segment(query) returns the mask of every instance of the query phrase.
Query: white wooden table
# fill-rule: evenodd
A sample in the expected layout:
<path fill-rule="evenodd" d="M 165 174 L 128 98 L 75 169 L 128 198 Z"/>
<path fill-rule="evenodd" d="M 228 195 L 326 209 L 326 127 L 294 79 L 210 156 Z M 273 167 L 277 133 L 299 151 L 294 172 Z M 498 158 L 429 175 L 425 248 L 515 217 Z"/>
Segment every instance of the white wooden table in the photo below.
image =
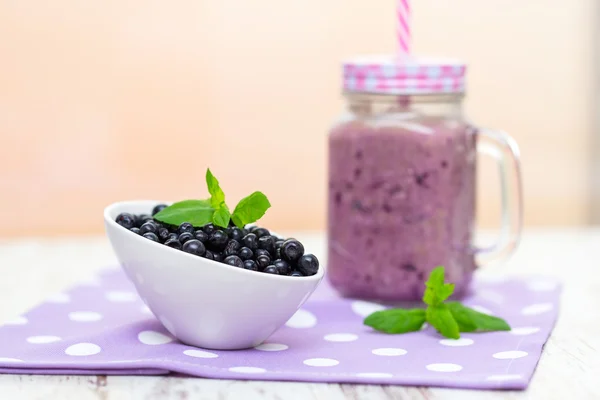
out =
<path fill-rule="evenodd" d="M 559 321 L 545 349 L 529 389 L 523 392 L 481 391 L 370 385 L 289 383 L 277 382 L 212 380 L 195 378 L 114 376 L 62 376 L 0 375 L 0 399 L 98 399 L 105 400 L 128 399 L 278 399 L 454 399 L 458 400 L 481 399 L 600 399 L 600 230 L 549 230 L 526 232 L 523 242 L 517 253 L 506 266 L 482 269 L 481 273 L 492 275 L 508 272 L 516 274 L 542 273 L 556 276 L 564 282 Z M 40 302 L 47 296 L 92 275 L 96 270 L 116 263 L 106 239 L 101 238 L 84 238 L 0 240 L 0 321 L 6 320 L 27 310 Z M 305 242 L 306 246 L 323 258 L 323 236 L 318 234 L 303 234 L 295 232 L 294 236 Z"/>

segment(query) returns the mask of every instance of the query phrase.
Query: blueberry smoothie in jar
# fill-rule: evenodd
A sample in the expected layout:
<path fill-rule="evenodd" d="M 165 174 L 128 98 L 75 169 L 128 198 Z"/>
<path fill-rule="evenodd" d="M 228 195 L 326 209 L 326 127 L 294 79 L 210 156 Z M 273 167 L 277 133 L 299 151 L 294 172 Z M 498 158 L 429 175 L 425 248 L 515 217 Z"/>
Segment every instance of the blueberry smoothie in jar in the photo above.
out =
<path fill-rule="evenodd" d="M 474 249 L 472 245 L 475 216 L 475 193 L 477 141 L 478 130 L 469 124 L 461 113 L 465 70 L 463 64 L 417 63 L 405 65 L 362 61 L 344 64 L 347 111 L 331 129 L 329 137 L 328 226 L 328 280 L 343 296 L 388 301 L 421 299 L 424 289 L 424 283 L 432 269 L 440 265 L 445 266 L 447 281 L 455 283 L 455 294 L 460 297 L 467 289 L 476 266 Z"/>

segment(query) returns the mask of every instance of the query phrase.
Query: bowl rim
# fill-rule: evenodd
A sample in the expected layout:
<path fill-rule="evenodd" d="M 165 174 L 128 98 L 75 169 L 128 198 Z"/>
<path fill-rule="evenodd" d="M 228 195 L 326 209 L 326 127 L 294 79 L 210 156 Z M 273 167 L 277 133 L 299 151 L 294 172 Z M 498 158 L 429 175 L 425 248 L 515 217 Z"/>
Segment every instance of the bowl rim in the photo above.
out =
<path fill-rule="evenodd" d="M 289 283 L 293 282 L 302 283 L 307 283 L 313 281 L 318 282 L 324 277 L 325 269 L 323 265 L 319 265 L 319 269 L 317 274 L 311 276 L 295 277 L 280 275 L 262 273 L 228 265 L 223 263 L 194 255 L 151 241 L 120 226 L 111 216 L 117 209 L 119 212 L 128 212 L 125 210 L 120 210 L 124 207 L 140 206 L 146 204 L 150 205 L 165 204 L 172 204 L 174 201 L 150 200 L 145 199 L 143 200 L 129 200 L 114 202 L 104 208 L 104 218 L 105 224 L 115 228 L 124 229 L 127 233 L 131 235 L 132 240 L 138 240 L 142 243 L 149 243 L 153 245 L 159 246 L 166 251 L 170 251 L 180 256 L 189 257 L 190 260 L 199 258 L 204 262 L 211 263 L 216 267 L 228 269 L 230 272 L 235 273 L 247 274 L 248 277 L 254 276 L 260 279 L 274 279 Z M 110 236 L 107 230 L 105 235 Z"/>

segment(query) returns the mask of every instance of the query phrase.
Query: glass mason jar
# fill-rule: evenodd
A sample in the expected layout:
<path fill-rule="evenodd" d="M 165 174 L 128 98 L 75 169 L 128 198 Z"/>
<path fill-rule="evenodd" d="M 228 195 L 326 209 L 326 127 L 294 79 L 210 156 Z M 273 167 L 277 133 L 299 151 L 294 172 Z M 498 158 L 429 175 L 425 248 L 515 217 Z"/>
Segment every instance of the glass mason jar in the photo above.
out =
<path fill-rule="evenodd" d="M 465 66 L 457 62 L 403 61 L 381 59 L 359 60 L 344 65 L 344 83 L 347 111 L 331 129 L 329 139 L 328 240 L 328 280 L 343 296 L 384 301 L 417 300 L 422 297 L 429 271 L 442 264 L 446 270 L 446 280 L 455 284 L 456 296 L 465 295 L 476 267 L 490 260 L 509 255 L 518 243 L 522 217 L 521 184 L 518 147 L 514 141 L 503 132 L 477 128 L 467 120 L 462 111 Z M 477 151 L 482 151 L 498 160 L 502 190 L 502 226 L 496 245 L 483 249 L 474 247 Z"/>

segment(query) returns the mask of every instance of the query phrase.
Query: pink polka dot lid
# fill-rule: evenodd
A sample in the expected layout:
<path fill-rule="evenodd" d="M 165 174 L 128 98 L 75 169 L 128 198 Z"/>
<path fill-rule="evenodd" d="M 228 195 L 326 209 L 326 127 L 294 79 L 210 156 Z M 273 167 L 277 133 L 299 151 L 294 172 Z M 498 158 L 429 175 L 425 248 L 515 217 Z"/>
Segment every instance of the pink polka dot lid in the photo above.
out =
<path fill-rule="evenodd" d="M 343 86 L 345 92 L 360 93 L 406 95 L 452 93 L 463 93 L 465 89 L 466 65 L 458 60 L 438 58 L 421 58 L 409 56 L 382 56 L 365 56 L 351 59 L 343 63 Z"/>
<path fill-rule="evenodd" d="M 376 332 L 362 324 L 363 318 L 373 312 L 384 309 L 384 305 L 366 301 L 339 298 L 325 280 L 305 304 L 276 332 L 263 343 L 251 349 L 235 351 L 203 349 L 181 343 L 165 329 L 165 323 L 155 318 L 137 295 L 135 288 L 121 270 L 112 270 L 102 274 L 92 282 L 83 283 L 66 292 L 52 296 L 45 302 L 24 315 L 12 317 L 0 329 L 0 373 L 152 375 L 176 372 L 205 378 L 322 382 L 345 382 L 492 389 L 523 389 L 527 387 L 557 316 L 560 285 L 552 279 L 537 277 L 492 281 L 474 280 L 474 293 L 464 300 L 468 305 L 505 318 L 513 328 L 511 332 L 466 333 L 458 340 L 444 339 L 430 327 L 406 335 L 389 335 Z"/>

